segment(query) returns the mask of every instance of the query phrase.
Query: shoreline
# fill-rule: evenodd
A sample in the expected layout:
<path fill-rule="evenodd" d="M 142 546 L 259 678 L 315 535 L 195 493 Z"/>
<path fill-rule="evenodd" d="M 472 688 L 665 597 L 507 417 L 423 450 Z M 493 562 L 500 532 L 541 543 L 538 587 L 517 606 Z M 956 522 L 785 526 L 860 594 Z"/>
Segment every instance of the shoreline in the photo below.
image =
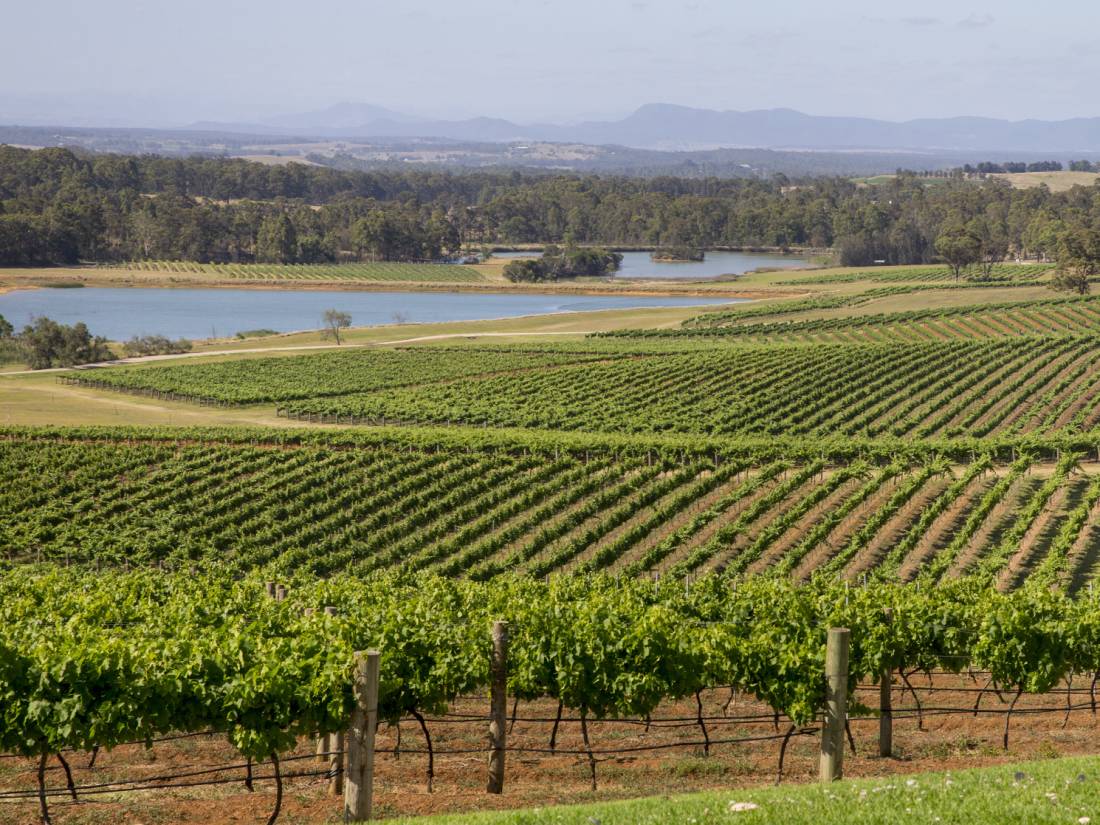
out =
<path fill-rule="evenodd" d="M 303 351 L 373 348 L 443 340 L 512 339 L 569 337 L 582 338 L 595 332 L 637 325 L 631 322 L 609 326 L 602 324 L 601 319 L 623 316 L 633 319 L 637 313 L 669 312 L 674 322 L 680 314 L 690 315 L 701 309 L 729 305 L 720 303 L 668 308 L 565 310 L 546 313 L 457 321 L 429 321 L 401 324 L 388 323 L 371 326 L 354 326 L 345 331 L 348 337 L 343 343 L 337 344 L 319 339 L 320 329 L 293 330 L 254 338 L 225 337 L 193 339 L 194 348 L 190 352 L 145 356 L 121 356 L 114 361 L 68 367 L 58 367 L 41 370 L 0 368 L 0 378 L 6 378 L 135 364 L 196 358 Z M 121 345 L 121 341 L 109 341 L 112 348 Z M 563 323 L 575 327 L 562 329 Z"/>
<path fill-rule="evenodd" d="M 726 303 L 668 307 L 607 308 L 578 310 L 558 310 L 541 313 L 528 313 L 487 318 L 436 321 L 418 321 L 356 326 L 349 327 L 345 332 L 355 332 L 424 327 L 440 327 L 453 324 L 508 322 L 544 319 L 559 319 L 566 316 L 581 316 L 649 309 L 669 309 L 702 310 L 717 306 L 728 306 Z M 583 335 L 587 333 L 550 331 L 512 332 L 471 331 L 463 332 L 416 336 L 386 343 L 397 344 L 416 341 L 446 338 L 465 338 L 551 335 Z M 193 339 L 193 344 L 209 346 L 221 342 L 256 340 L 271 340 L 275 338 L 308 335 L 322 332 L 318 329 L 303 329 L 277 333 L 269 336 L 261 336 L 255 339 L 221 338 Z M 335 347 L 354 347 L 377 346 L 377 342 L 357 343 L 350 341 L 348 343 L 331 345 Z M 210 354 L 193 350 L 191 355 Z M 318 345 L 322 349 L 330 345 Z M 745 304 L 753 301 L 744 299 Z M 178 357 L 169 355 L 165 358 Z"/>
<path fill-rule="evenodd" d="M 768 254 L 786 257 L 802 257 L 810 255 L 822 255 L 831 254 L 835 251 L 826 247 L 798 246 L 779 247 L 775 246 L 729 245 L 705 246 L 705 251 L 724 252 L 740 252 L 748 254 Z M 577 243 L 577 248 L 595 248 L 623 252 L 649 252 L 657 250 L 660 246 L 643 244 L 589 243 Z M 545 242 L 541 243 L 489 244 L 493 252 L 524 252 L 541 250 L 552 243 Z"/>
<path fill-rule="evenodd" d="M 424 336 L 416 334 L 459 325 L 489 325 L 547 321 L 551 323 L 564 320 L 609 317 L 622 313 L 674 311 L 697 313 L 744 303 L 754 303 L 763 299 L 776 296 L 769 293 L 743 297 L 714 293 L 692 294 L 684 292 L 668 294 L 612 292 L 597 292 L 591 297 L 628 299 L 632 297 L 654 299 L 665 297 L 686 302 L 682 304 L 626 307 L 599 307 L 579 309 L 559 308 L 541 312 L 525 312 L 487 317 L 383 323 L 351 326 L 346 332 L 359 334 L 387 330 L 408 330 L 416 336 L 412 341 Z M 195 347 L 189 354 L 171 354 L 167 358 L 208 355 L 211 347 L 230 347 L 236 350 L 249 341 L 270 342 L 319 334 L 322 330 L 305 328 L 274 332 L 270 335 L 242 338 L 234 336 L 196 337 L 190 339 Z M 460 332 L 452 337 L 476 337 L 487 334 L 491 336 L 557 334 L 582 335 L 587 332 L 525 331 L 493 332 L 477 329 Z M 528 290 L 521 294 L 544 296 L 548 298 L 584 297 L 582 293 L 566 293 L 562 291 Z M 384 291 L 399 294 L 415 292 L 443 293 L 450 292 L 449 285 L 431 285 L 443 288 L 426 290 L 404 290 L 393 288 L 382 290 L 357 290 L 376 292 Z M 37 291 L 44 287 L 16 286 L 6 292 Z M 309 292 L 310 288 L 280 287 L 283 292 Z M 121 346 L 125 340 L 112 338 L 107 341 L 113 347 Z M 133 285 L 137 288 L 160 288 L 154 285 Z M 338 292 L 348 291 L 337 288 L 319 291 Z M 453 336 L 428 334 L 428 338 Z M 698 298 L 700 303 L 692 303 L 691 298 Z M 350 342 L 344 346 L 362 346 Z M 106 288 L 125 288 L 120 285 Z M 105 288 L 92 286 L 87 289 Z M 233 284 L 221 288 L 233 288 Z"/>
<path fill-rule="evenodd" d="M 553 296 L 636 297 L 687 297 L 753 300 L 788 297 L 803 294 L 804 290 L 770 290 L 736 287 L 724 288 L 721 281 L 685 281 L 683 288 L 670 281 L 653 281 L 652 286 L 644 281 L 634 280 L 604 284 L 568 284 L 557 286 L 495 282 L 349 281 L 334 280 L 326 281 L 299 280 L 255 281 L 209 278 L 136 279 L 132 277 L 79 279 L 82 288 L 195 289 L 230 289 L 278 291 L 360 292 L 510 294 L 523 294 Z M 14 283 L 10 280 L 0 284 L 0 294 L 23 290 L 55 289 L 32 278 L 26 283 Z"/>

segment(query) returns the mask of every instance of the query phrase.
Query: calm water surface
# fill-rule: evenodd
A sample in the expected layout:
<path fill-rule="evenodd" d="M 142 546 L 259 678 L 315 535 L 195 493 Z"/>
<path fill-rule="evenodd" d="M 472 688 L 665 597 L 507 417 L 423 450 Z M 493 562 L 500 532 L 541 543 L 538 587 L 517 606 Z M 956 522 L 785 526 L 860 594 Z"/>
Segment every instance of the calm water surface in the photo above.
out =
<path fill-rule="evenodd" d="M 121 341 L 136 335 L 157 334 L 173 338 L 227 337 L 244 330 L 267 329 L 283 332 L 320 328 L 323 311 L 332 307 L 351 314 L 353 326 L 375 326 L 402 322 L 415 323 L 507 318 L 519 316 L 608 309 L 713 305 L 738 301 L 687 297 L 575 296 L 515 294 L 271 290 L 119 288 L 29 289 L 0 295 L 0 313 L 19 329 L 37 316 L 47 316 L 62 323 L 85 322 L 94 334 Z"/>
<path fill-rule="evenodd" d="M 691 279 L 713 278 L 724 275 L 740 275 L 763 267 L 784 268 L 794 268 L 807 265 L 807 260 L 778 254 L 719 251 L 707 251 L 703 262 L 668 262 L 658 263 L 651 260 L 649 252 L 624 252 L 622 265 L 616 275 L 625 278 Z M 538 257 L 539 252 L 498 252 L 493 255 L 499 258 L 521 258 Z"/>

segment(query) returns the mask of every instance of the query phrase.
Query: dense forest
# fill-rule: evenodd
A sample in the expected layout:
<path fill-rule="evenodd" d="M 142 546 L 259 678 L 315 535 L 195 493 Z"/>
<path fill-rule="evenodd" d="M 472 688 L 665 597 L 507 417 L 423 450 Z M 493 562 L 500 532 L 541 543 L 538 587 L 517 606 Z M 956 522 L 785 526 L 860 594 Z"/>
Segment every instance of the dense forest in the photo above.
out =
<path fill-rule="evenodd" d="M 1042 187 L 1017 191 L 1001 181 L 946 181 L 934 186 L 906 173 L 880 186 L 867 186 L 842 178 L 789 179 L 639 178 L 485 172 L 345 171 L 301 165 L 273 166 L 233 159 L 78 154 L 66 149 L 27 150 L 0 146 L 0 265 L 27 265 L 144 259 L 299 262 L 435 259 L 468 245 L 515 243 L 690 246 L 833 247 L 845 264 L 924 263 L 941 258 L 944 233 L 978 247 L 983 255 L 1051 256 L 1067 228 L 1092 232 L 1100 226 L 1100 187 L 1053 193 Z"/>

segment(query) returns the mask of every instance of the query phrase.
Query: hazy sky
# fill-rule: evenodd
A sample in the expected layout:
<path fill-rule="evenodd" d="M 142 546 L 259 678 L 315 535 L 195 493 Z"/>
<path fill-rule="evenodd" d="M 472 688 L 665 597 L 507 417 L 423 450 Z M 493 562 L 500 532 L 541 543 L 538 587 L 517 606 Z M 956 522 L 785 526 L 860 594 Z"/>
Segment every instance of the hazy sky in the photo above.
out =
<path fill-rule="evenodd" d="M 1100 116 L 1100 4 L 1093 0 L 1001 0 L 897 2 L 862 0 L 296 0 L 2 0 L 5 35 L 0 55 L 0 122 L 104 120 L 155 125 L 204 119 L 240 119 L 319 108 L 344 100 L 375 103 L 406 112 L 450 117 L 482 114 L 526 121 L 621 116 L 644 102 L 666 102 L 720 109 L 792 107 L 814 114 L 862 115 L 892 119 L 969 114 L 1014 118 Z"/>

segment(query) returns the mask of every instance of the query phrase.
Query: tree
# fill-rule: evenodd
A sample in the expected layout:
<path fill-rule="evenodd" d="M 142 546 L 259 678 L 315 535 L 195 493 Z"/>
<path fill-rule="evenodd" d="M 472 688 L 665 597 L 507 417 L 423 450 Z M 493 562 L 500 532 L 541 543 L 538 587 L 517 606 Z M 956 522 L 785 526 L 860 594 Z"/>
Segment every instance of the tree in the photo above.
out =
<path fill-rule="evenodd" d="M 26 326 L 20 336 L 31 369 L 43 369 L 57 366 L 64 367 L 113 360 L 114 356 L 108 347 L 106 339 L 98 336 L 93 337 L 84 323 L 80 322 L 72 326 L 63 325 L 45 317 L 38 317 L 31 326 Z"/>
<path fill-rule="evenodd" d="M 16 214 L 0 214 L 0 265 L 9 266 L 40 265 L 50 262 L 51 234 L 47 223 L 41 216 Z"/>
<path fill-rule="evenodd" d="M 1010 244 L 1005 226 L 999 220 L 992 220 L 985 216 L 981 216 L 971 220 L 967 226 L 967 232 L 979 240 L 979 263 L 983 277 L 987 280 L 991 278 L 994 266 L 1004 260 L 1008 255 Z"/>
<path fill-rule="evenodd" d="M 327 247 L 324 239 L 314 235 L 306 235 L 298 242 L 297 258 L 298 262 L 308 264 L 325 263 L 333 260 L 334 256 Z"/>
<path fill-rule="evenodd" d="M 1082 295 L 1090 293 L 1090 278 L 1100 271 L 1100 233 L 1095 229 L 1083 227 L 1073 227 L 1063 232 L 1058 239 L 1057 248 L 1057 256 L 1058 268 L 1051 282 L 1051 288 L 1060 291 L 1075 292 Z"/>
<path fill-rule="evenodd" d="M 259 261 L 273 263 L 290 263 L 294 261 L 298 250 L 297 235 L 295 228 L 289 217 L 284 214 L 264 218 L 259 228 L 256 245 L 256 256 Z"/>
<path fill-rule="evenodd" d="M 0 339 L 8 339 L 12 337 L 14 330 L 13 325 L 2 315 L 0 315 Z"/>
<path fill-rule="evenodd" d="M 322 333 L 323 338 L 334 338 L 338 346 L 341 344 L 340 331 L 349 327 L 351 323 L 351 315 L 334 309 L 327 309 L 323 315 L 323 321 L 324 327 Z"/>
<path fill-rule="evenodd" d="M 1083 295 L 1089 294 L 1091 288 L 1088 274 L 1076 269 L 1059 269 L 1054 273 L 1050 286 L 1054 291 L 1071 292 Z"/>
<path fill-rule="evenodd" d="M 541 259 L 519 259 L 510 262 L 503 268 L 503 274 L 506 279 L 512 282 L 541 282 L 550 278 L 547 268 Z"/>
<path fill-rule="evenodd" d="M 1052 219 L 1050 215 L 1043 211 L 1030 218 L 1022 233 L 1021 242 L 1027 252 L 1041 261 L 1046 261 L 1052 255 L 1056 255 L 1060 237 L 1066 230 L 1065 224 L 1060 219 Z"/>
<path fill-rule="evenodd" d="M 128 357 L 184 353 L 192 350 L 192 341 L 183 338 L 173 341 L 163 336 L 155 335 L 134 336 L 123 345 L 123 351 Z"/>
<path fill-rule="evenodd" d="M 362 260 L 365 255 L 377 258 L 383 258 L 387 247 L 388 228 L 385 216 L 382 210 L 374 209 L 366 217 L 360 218 L 352 225 L 350 233 L 351 240 L 357 259 Z"/>
<path fill-rule="evenodd" d="M 981 241 L 965 227 L 960 224 L 955 224 L 945 228 L 936 239 L 935 244 L 936 251 L 950 267 L 954 275 L 957 282 L 963 270 L 979 260 L 981 253 Z"/>

